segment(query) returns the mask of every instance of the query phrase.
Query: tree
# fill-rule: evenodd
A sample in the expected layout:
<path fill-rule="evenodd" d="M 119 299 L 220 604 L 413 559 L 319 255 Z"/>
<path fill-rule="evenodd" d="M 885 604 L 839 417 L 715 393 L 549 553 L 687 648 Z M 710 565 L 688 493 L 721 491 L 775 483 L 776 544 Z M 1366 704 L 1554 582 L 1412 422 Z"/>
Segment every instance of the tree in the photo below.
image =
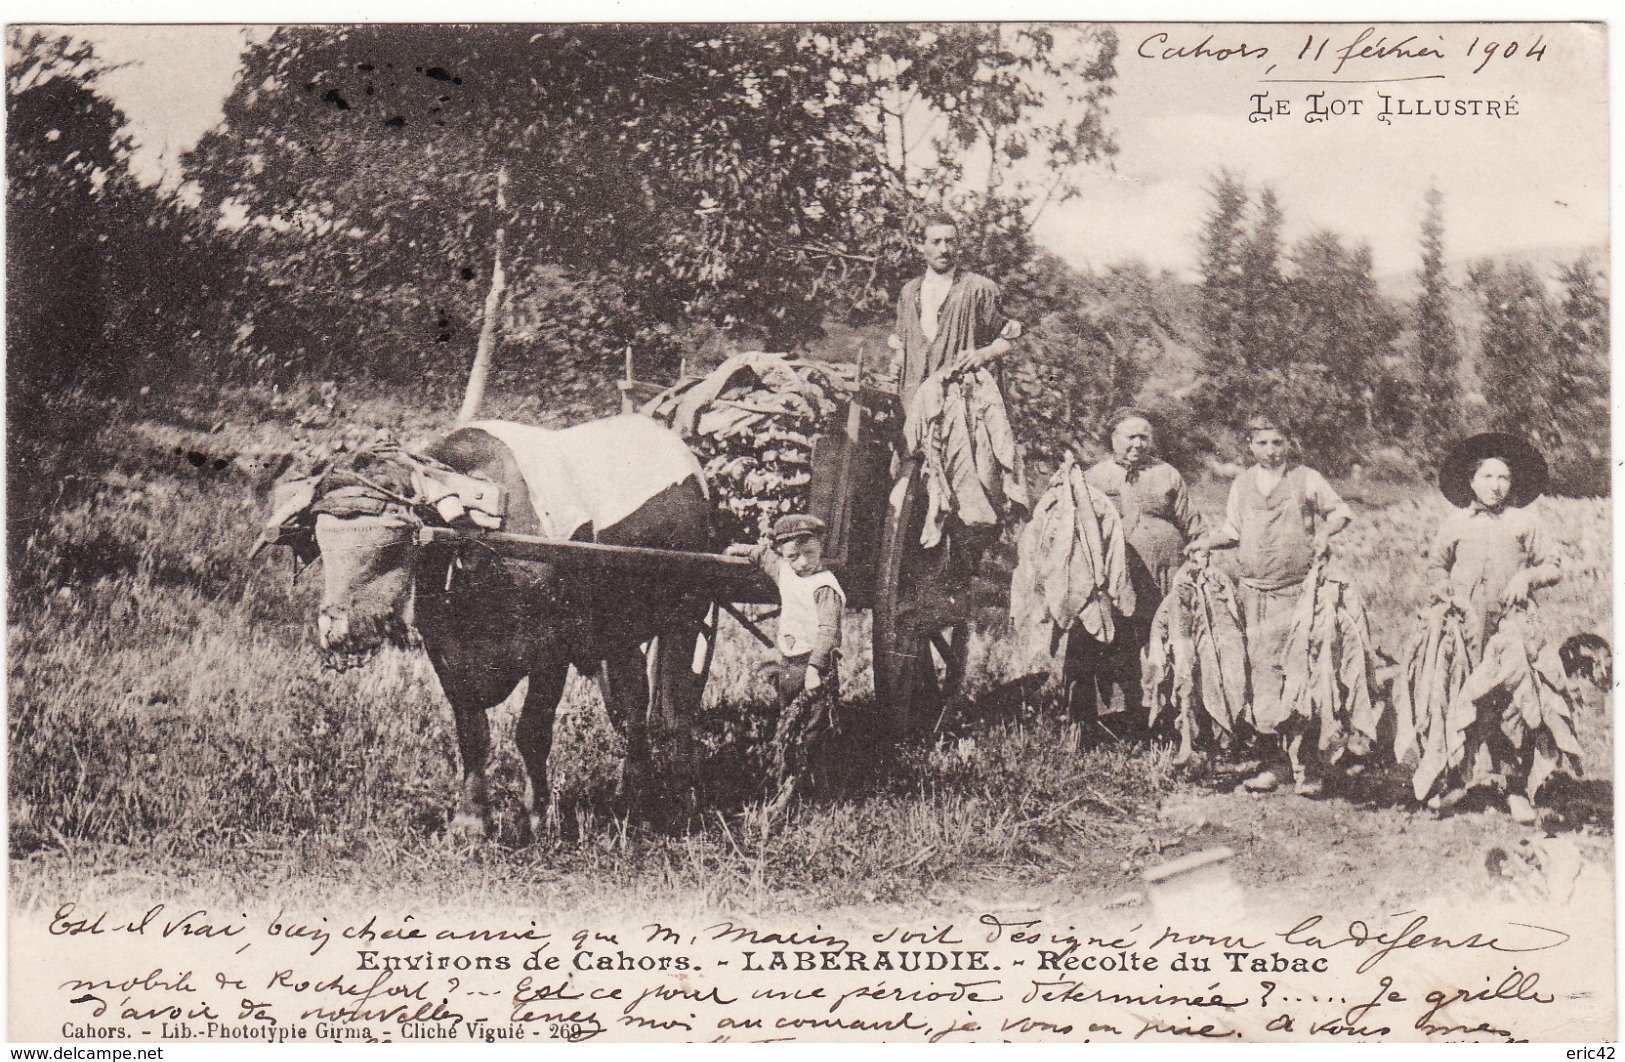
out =
<path fill-rule="evenodd" d="M 73 389 L 116 394 L 166 373 L 183 360 L 191 336 L 203 326 L 213 278 L 221 272 L 205 234 L 177 200 L 137 184 L 129 172 L 130 143 L 124 114 L 100 92 L 98 84 L 106 69 L 88 43 L 13 27 L 8 33 L 7 90 L 7 332 L 9 409 L 14 416 L 31 417 L 58 393 Z"/>
<path fill-rule="evenodd" d="M 1018 416 L 1028 453 L 1042 465 L 1054 465 L 1067 450 L 1081 443 L 1086 457 L 1092 448 L 1088 440 L 1099 439 L 1102 419 L 1115 408 L 1135 402 L 1146 380 L 1146 362 L 1173 331 L 1164 291 L 1141 263 L 1114 266 L 1101 273 L 1081 273 L 1049 253 L 1039 252 L 1007 288 L 1007 308 L 1027 324 L 1021 359 L 1005 368 L 1008 397 Z"/>
<path fill-rule="evenodd" d="M 1246 184 L 1228 171 L 1219 171 L 1209 187 L 1212 203 L 1200 233 L 1202 360 L 1191 411 L 1202 421 L 1238 428 L 1250 413 L 1263 410 L 1289 420 L 1307 457 L 1334 472 L 1349 468 L 1362 450 L 1388 437 L 1391 425 L 1386 411 L 1399 367 L 1394 345 L 1398 332 L 1397 319 L 1376 286 L 1369 247 L 1347 247 L 1337 234 L 1321 229 L 1298 242 L 1282 266 L 1281 235 L 1285 220 L 1273 188 L 1263 187 L 1252 210 Z"/>
<path fill-rule="evenodd" d="M 1393 346 L 1399 331 L 1398 321 L 1377 288 L 1370 249 L 1362 244 L 1349 249 L 1336 234 L 1321 230 L 1300 241 L 1292 254 L 1296 272 L 1292 287 L 1297 313 L 1292 327 L 1296 363 L 1286 377 L 1298 386 L 1285 388 L 1277 399 L 1281 408 L 1296 411 L 1305 450 L 1334 472 L 1344 470 L 1387 435 L 1387 425 L 1376 422 L 1376 401 L 1386 373 L 1395 360 Z"/>
<path fill-rule="evenodd" d="M 1260 192 L 1250 228 L 1239 239 L 1235 252 L 1237 261 L 1236 280 L 1240 311 L 1236 325 L 1241 363 L 1251 372 L 1266 371 L 1284 364 L 1290 358 L 1286 329 L 1291 312 L 1285 279 L 1281 268 L 1283 216 L 1274 189 L 1266 185 Z"/>
<path fill-rule="evenodd" d="M 1558 273 L 1564 296 L 1558 311 L 1559 324 L 1551 342 L 1551 364 L 1550 403 L 1553 415 L 1551 459 L 1555 488 L 1566 493 L 1607 495 L 1609 487 L 1609 309 L 1600 273 L 1587 258 L 1582 257 L 1564 265 Z"/>
<path fill-rule="evenodd" d="M 674 361 L 715 329 L 785 350 L 815 335 L 824 316 L 874 317 L 884 313 L 913 251 L 908 222 L 922 204 L 949 196 L 942 179 L 894 157 L 887 107 L 912 98 L 910 118 L 941 108 L 950 118 L 940 158 L 959 159 L 990 137 L 998 159 L 1028 152 L 1062 173 L 1111 149 L 1099 118 L 1116 39 L 1104 37 L 1081 58 L 1061 57 L 1047 31 L 951 27 L 933 37 L 915 27 L 773 27 L 301 27 L 281 29 L 249 53 L 220 131 L 202 142 L 187 162 L 209 208 L 247 219 L 234 237 L 249 269 L 240 297 L 252 332 L 247 343 L 282 367 L 336 371 L 456 372 L 465 367 L 497 228 L 505 229 L 506 320 L 536 321 L 537 307 L 568 308 L 578 318 L 532 328 L 523 367 L 552 374 L 605 365 L 626 344 L 636 344 L 641 362 Z M 973 194 L 973 239 L 1019 244 L 1041 197 L 1028 189 L 996 187 Z M 1007 80 L 1041 76 L 1097 88 L 1076 129 L 1045 124 L 1036 98 L 1013 95 Z M 497 206 L 497 173 L 508 173 L 507 210 Z M 953 70 L 970 74 L 950 93 Z"/>
<path fill-rule="evenodd" d="M 1450 286 L 1444 265 L 1442 194 L 1435 186 L 1426 195 L 1427 210 L 1422 225 L 1422 263 L 1418 274 L 1419 292 L 1412 310 L 1414 400 L 1407 411 L 1393 410 L 1397 417 L 1409 412 L 1414 417 L 1416 433 L 1423 453 L 1437 452 L 1439 441 L 1451 439 L 1458 433 L 1461 399 L 1459 346 L 1450 306 Z"/>
<path fill-rule="evenodd" d="M 838 32 L 839 52 L 853 66 L 851 75 L 868 81 L 880 120 L 882 156 L 895 181 L 918 200 L 950 207 L 966 220 L 975 258 L 996 275 L 1009 275 L 1028 260 L 1030 227 L 1049 206 L 1080 195 L 1077 178 L 1083 167 L 1114 157 L 1118 149 L 1105 124 L 1105 103 L 1112 96 L 1118 40 L 1112 27 L 998 23 L 862 26 Z M 929 152 L 919 150 L 920 129 L 941 130 L 930 137 Z"/>
<path fill-rule="evenodd" d="M 813 244 L 838 253 L 854 213 L 881 209 L 879 185 L 854 180 L 856 146 L 825 137 L 818 115 L 852 109 L 839 91 L 826 98 L 815 55 L 792 56 L 794 39 L 782 30 L 747 36 L 700 27 L 648 34 L 626 29 L 372 26 L 282 29 L 249 53 L 222 132 L 201 144 L 188 163 L 209 204 L 248 215 L 238 241 L 253 271 L 244 296 L 261 345 L 294 362 L 341 369 L 356 363 L 411 372 L 448 362 L 440 351 L 473 337 L 495 232 L 504 227 L 512 276 L 521 281 L 542 264 L 564 262 L 589 293 L 611 277 L 629 294 L 615 321 L 589 301 L 583 322 L 605 351 L 635 340 L 660 350 L 677 337 L 658 326 L 684 317 L 746 321 L 768 332 L 794 321 L 818 280 L 787 245 Z M 497 175 L 509 174 L 508 211 L 497 203 Z M 819 274 L 848 263 L 833 252 Z"/>
<path fill-rule="evenodd" d="M 1478 353 L 1478 368 L 1492 430 L 1526 433 L 1539 447 L 1548 448 L 1555 440 L 1550 436 L 1553 423 L 1550 343 L 1556 328 L 1554 310 L 1542 280 L 1526 262 L 1514 262 L 1501 266 L 1486 260 L 1473 264 L 1468 279 L 1477 296 L 1483 314 Z"/>
<path fill-rule="evenodd" d="M 125 179 L 129 149 L 124 116 L 94 87 L 103 70 L 90 45 L 13 28 L 8 32 L 7 95 L 7 343 L 10 390 L 16 400 L 64 384 L 92 382 L 108 369 L 103 348 L 101 288 L 106 265 L 101 240 L 107 190 Z"/>
<path fill-rule="evenodd" d="M 1479 340 L 1478 365 L 1491 429 L 1524 434 L 1543 450 L 1553 473 L 1552 489 L 1564 493 L 1606 493 L 1609 488 L 1608 341 L 1609 311 L 1598 271 L 1584 257 L 1561 267 L 1558 278 L 1564 293 L 1557 304 L 1533 266 L 1521 261 L 1499 265 L 1487 260 L 1473 264 L 1468 278 L 1485 316 Z"/>
<path fill-rule="evenodd" d="M 1243 344 L 1245 305 L 1241 251 L 1245 238 L 1244 223 L 1249 194 L 1239 178 L 1223 169 L 1210 181 L 1209 192 L 1212 202 L 1199 236 L 1201 283 L 1201 322 L 1205 335 L 1203 377 L 1204 389 L 1198 405 L 1208 416 L 1222 416 L 1227 410 L 1233 419 L 1235 397 L 1246 389 L 1247 359 Z"/>

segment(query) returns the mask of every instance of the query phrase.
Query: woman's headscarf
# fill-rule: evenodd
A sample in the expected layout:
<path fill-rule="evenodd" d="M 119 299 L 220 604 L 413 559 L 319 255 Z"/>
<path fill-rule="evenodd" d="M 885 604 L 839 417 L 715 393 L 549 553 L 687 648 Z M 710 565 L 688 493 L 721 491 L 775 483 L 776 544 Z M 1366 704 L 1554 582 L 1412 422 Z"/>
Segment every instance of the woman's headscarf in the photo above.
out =
<path fill-rule="evenodd" d="M 1160 431 L 1156 420 L 1150 412 L 1142 408 L 1133 406 L 1122 406 L 1112 411 L 1104 421 L 1104 439 L 1109 449 L 1112 445 L 1112 438 L 1117 428 L 1126 420 L 1136 418 L 1145 420 L 1152 428 L 1153 439 Z"/>

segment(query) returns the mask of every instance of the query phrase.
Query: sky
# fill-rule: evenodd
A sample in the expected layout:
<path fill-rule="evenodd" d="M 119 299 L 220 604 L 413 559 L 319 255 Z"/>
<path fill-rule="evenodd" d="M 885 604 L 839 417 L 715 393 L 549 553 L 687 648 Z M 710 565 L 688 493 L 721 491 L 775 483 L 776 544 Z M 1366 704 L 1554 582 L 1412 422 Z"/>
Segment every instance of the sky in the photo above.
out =
<path fill-rule="evenodd" d="M 1605 245 L 1609 235 L 1606 49 L 1601 28 L 1569 24 L 1378 26 L 1361 42 L 1366 23 L 1314 27 L 1276 24 L 1126 24 L 1119 24 L 1120 50 L 1108 120 L 1121 150 L 1113 166 L 1093 169 L 1081 177 L 1082 196 L 1044 211 L 1035 230 L 1038 240 L 1077 266 L 1101 266 L 1132 258 L 1193 277 L 1197 233 L 1209 201 L 1204 188 L 1221 167 L 1277 191 L 1289 241 L 1322 226 L 1370 244 L 1379 276 L 1413 272 L 1419 263 L 1418 236 L 1427 188 L 1435 184 L 1444 195 L 1447 255 L 1453 260 L 1523 252 L 1547 255 Z M 130 118 L 139 146 L 133 165 L 147 180 L 172 179 L 179 155 L 219 120 L 248 38 L 268 31 L 228 26 L 101 26 L 74 28 L 119 68 L 103 84 Z M 1396 99 L 1447 99 L 1517 106 L 1516 116 L 1378 117 L 1381 91 Z M 1360 101 L 1360 113 L 1306 123 L 1310 92 Z M 1441 56 L 1394 54 L 1335 61 L 1349 44 L 1367 48 L 1403 44 L 1408 51 L 1438 50 Z M 1254 93 L 1267 91 L 1290 110 L 1267 121 L 1250 121 Z M 1519 43 L 1519 55 L 1495 57 L 1476 73 L 1486 40 Z M 1328 47 L 1299 59 L 1307 34 Z M 1537 60 L 1526 54 L 1538 36 L 1547 45 Z M 1346 83 L 1302 84 L 1308 78 Z"/>
<path fill-rule="evenodd" d="M 1606 45 L 1600 28 L 1569 25 L 1378 27 L 1391 46 L 1412 35 L 1447 57 L 1351 61 L 1340 70 L 1328 58 L 1371 24 L 1354 23 L 1315 31 L 1316 40 L 1332 38 L 1320 64 L 1296 62 L 1310 27 L 1121 25 L 1117 91 L 1110 108 L 1121 151 L 1115 169 L 1086 177 L 1083 197 L 1045 218 L 1040 237 L 1074 263 L 1105 263 L 1140 250 L 1152 263 L 1187 270 L 1195 259 L 1195 236 L 1209 202 L 1202 188 L 1220 166 L 1275 189 L 1283 204 L 1288 239 L 1322 226 L 1370 242 L 1378 274 L 1415 270 L 1419 264 L 1418 232 L 1430 183 L 1444 195 L 1447 254 L 1456 259 L 1559 247 L 1604 246 L 1609 236 Z M 1394 117 L 1382 124 L 1380 92 L 1396 98 L 1517 101 L 1517 117 Z M 1520 43 L 1520 53 L 1541 35 L 1548 46 L 1539 61 L 1517 55 L 1471 72 L 1483 57 L 1463 55 L 1476 37 Z M 1244 44 L 1271 49 L 1259 59 L 1144 58 L 1170 46 L 1195 46 L 1211 34 L 1210 50 Z M 1307 94 L 1364 101 L 1359 114 L 1306 123 Z M 1428 81 L 1325 85 L 1259 83 L 1273 65 L 1272 78 L 1373 79 L 1428 76 Z M 1286 99 L 1291 114 L 1250 123 L 1254 92 Z M 1141 43 L 1166 32 L 1170 40 Z"/>
<path fill-rule="evenodd" d="M 138 146 L 131 164 L 138 177 L 151 183 L 177 171 L 180 155 L 194 146 L 203 134 L 222 120 L 222 104 L 232 89 L 249 34 L 264 35 L 264 28 L 212 25 L 178 27 L 151 25 L 74 27 L 63 30 L 92 42 L 100 58 L 119 68 L 105 75 L 100 85 L 126 114 Z"/>

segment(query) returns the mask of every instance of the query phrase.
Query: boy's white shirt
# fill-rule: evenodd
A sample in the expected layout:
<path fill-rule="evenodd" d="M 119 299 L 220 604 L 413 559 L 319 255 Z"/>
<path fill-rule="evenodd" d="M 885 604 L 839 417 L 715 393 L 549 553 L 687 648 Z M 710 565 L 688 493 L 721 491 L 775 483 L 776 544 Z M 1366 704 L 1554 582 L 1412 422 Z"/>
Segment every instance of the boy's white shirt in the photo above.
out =
<path fill-rule="evenodd" d="M 818 635 L 818 620 L 815 595 L 818 588 L 827 586 L 835 591 L 844 609 L 846 596 L 833 572 L 825 569 L 805 577 L 795 574 L 789 563 L 780 559 L 776 581 L 781 604 L 778 626 L 777 647 L 787 659 L 810 655 Z"/>

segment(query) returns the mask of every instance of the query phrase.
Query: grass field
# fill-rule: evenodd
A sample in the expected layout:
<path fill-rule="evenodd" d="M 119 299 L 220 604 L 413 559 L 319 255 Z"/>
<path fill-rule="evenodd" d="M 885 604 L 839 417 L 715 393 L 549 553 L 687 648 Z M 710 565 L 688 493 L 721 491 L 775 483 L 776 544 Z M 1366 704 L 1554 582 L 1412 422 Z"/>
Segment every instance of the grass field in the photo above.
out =
<path fill-rule="evenodd" d="M 10 786 L 13 903 L 95 891 L 320 898 L 347 895 L 418 897 L 477 907 L 513 898 L 588 909 L 632 892 L 648 902 L 801 909 L 855 902 L 918 902 L 1044 887 L 1107 900 L 1132 887 L 1146 865 L 1219 842 L 1241 852 L 1248 881 L 1311 894 L 1333 880 L 1350 889 L 1349 865 L 1379 897 L 1402 898 L 1430 884 L 1391 857 L 1392 837 L 1408 831 L 1435 849 L 1442 873 L 1482 874 L 1482 847 L 1520 836 L 1501 814 L 1467 814 L 1440 821 L 1403 803 L 1397 778 L 1325 803 L 1234 796 L 1230 781 L 1176 779 L 1166 749 L 1108 747 L 1082 755 L 1053 705 L 1013 682 L 997 601 L 990 601 L 973 642 L 968 705 L 930 745 L 880 758 L 858 737 L 833 750 L 829 789 L 777 826 L 755 814 L 767 690 L 754 671 L 760 650 L 740 635 L 720 646 L 706 700 L 672 781 L 691 796 L 686 827 L 659 831 L 610 812 L 616 749 L 593 686 L 572 677 L 553 755 L 558 802 L 581 813 L 581 841 L 455 848 L 443 834 L 458 769 L 450 714 L 421 652 L 388 649 L 367 667 L 343 674 L 321 671 L 309 637 L 321 572 L 292 581 L 286 555 L 246 560 L 276 454 L 319 447 L 343 430 L 363 437 L 380 427 L 423 436 L 443 414 L 387 395 L 352 400 L 315 388 L 289 395 L 244 390 L 154 403 L 120 415 L 89 402 L 64 404 L 61 436 L 11 439 L 9 612 Z M 1378 643 L 1397 656 L 1420 597 L 1422 554 L 1446 505 L 1431 489 L 1345 484 L 1359 516 L 1339 547 L 1368 602 Z M 1566 580 L 1541 599 L 1551 633 L 1610 632 L 1610 514 L 1606 500 L 1557 499 L 1539 503 Z M 1606 706 L 1589 705 L 1580 720 L 1591 780 L 1557 823 L 1606 864 L 1612 839 L 1611 736 Z M 858 723 L 872 707 L 866 618 L 848 624 L 847 715 Z M 517 697 L 499 709 L 494 781 L 499 802 L 516 803 L 523 775 L 510 741 Z M 1200 485 L 1202 508 L 1219 512 L 1225 484 Z M 1337 845 L 1332 861 L 1304 857 L 1303 843 Z M 537 418 L 534 405 L 491 408 L 490 414 Z M 580 396 L 557 420 L 577 418 L 592 402 Z"/>

